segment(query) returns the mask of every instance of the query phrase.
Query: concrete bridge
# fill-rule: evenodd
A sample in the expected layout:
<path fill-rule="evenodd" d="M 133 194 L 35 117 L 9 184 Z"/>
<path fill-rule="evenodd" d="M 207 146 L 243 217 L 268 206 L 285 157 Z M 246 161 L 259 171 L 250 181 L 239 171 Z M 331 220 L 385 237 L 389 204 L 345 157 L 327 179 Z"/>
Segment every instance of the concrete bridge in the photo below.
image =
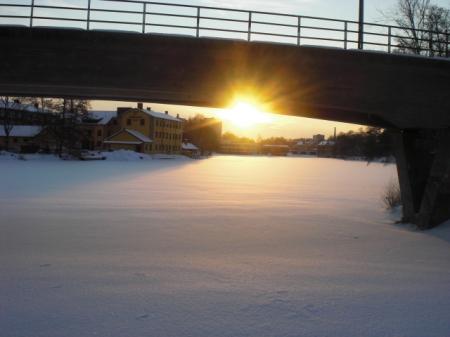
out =
<path fill-rule="evenodd" d="M 404 208 L 405 219 L 416 223 L 422 228 L 430 228 L 450 218 L 450 99 L 450 60 L 321 47 L 315 47 L 209 38 L 102 31 L 92 31 L 50 28 L 0 27 L 0 91 L 1 95 L 65 97 L 93 99 L 142 101 L 221 108 L 229 106 L 235 95 L 247 93 L 257 98 L 276 113 L 392 128 L 395 134 L 398 165 Z"/>

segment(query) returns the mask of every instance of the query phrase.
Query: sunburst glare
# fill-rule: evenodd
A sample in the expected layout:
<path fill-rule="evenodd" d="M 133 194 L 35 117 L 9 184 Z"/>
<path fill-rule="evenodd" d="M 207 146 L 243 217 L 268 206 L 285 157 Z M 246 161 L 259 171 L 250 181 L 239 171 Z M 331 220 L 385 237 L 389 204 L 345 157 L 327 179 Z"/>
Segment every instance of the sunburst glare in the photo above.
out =
<path fill-rule="evenodd" d="M 223 120 L 231 122 L 235 126 L 241 129 L 248 129 L 257 125 L 264 124 L 271 124 L 274 120 L 274 116 L 268 113 L 264 112 L 262 108 L 258 103 L 253 101 L 249 99 L 237 99 L 233 104 L 230 109 L 223 110 L 217 114 Z"/>

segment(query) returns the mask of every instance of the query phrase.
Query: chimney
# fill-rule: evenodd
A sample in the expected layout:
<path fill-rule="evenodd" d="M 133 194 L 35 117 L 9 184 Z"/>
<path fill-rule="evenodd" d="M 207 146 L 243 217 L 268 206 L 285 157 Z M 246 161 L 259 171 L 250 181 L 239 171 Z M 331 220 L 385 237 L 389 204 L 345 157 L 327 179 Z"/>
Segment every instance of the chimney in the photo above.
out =
<path fill-rule="evenodd" d="M 149 111 L 152 111 L 151 107 L 147 107 L 148 112 Z"/>
<path fill-rule="evenodd" d="M 165 111 L 165 114 L 168 115 L 168 111 Z"/>
<path fill-rule="evenodd" d="M 179 115 L 178 113 L 176 118 L 179 119 Z"/>
<path fill-rule="evenodd" d="M 39 109 L 39 103 L 35 102 L 37 103 L 34 103 L 34 107 L 37 109 Z"/>
<path fill-rule="evenodd" d="M 137 108 L 142 110 L 143 108 L 143 103 L 142 102 L 138 102 L 137 104 Z"/>
<path fill-rule="evenodd" d="M 20 104 L 20 100 L 19 99 L 15 99 L 14 102 L 16 104 Z"/>

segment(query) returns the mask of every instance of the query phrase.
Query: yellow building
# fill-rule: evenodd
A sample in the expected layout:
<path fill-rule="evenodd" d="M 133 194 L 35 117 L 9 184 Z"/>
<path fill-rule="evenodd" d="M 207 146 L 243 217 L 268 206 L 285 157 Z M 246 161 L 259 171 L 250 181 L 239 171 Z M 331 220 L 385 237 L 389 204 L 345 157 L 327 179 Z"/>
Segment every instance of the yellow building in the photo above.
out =
<path fill-rule="evenodd" d="M 118 108 L 116 120 L 111 120 L 112 125 L 116 124 L 118 131 L 108 137 L 103 141 L 104 145 L 107 149 L 122 149 L 133 150 L 138 152 L 149 153 L 179 154 L 181 152 L 183 128 L 183 124 L 181 119 L 169 115 L 167 111 L 165 113 L 155 112 L 149 108 L 143 109 L 142 103 L 138 103 L 138 108 Z"/>
<path fill-rule="evenodd" d="M 90 111 L 85 117 L 82 122 L 81 127 L 83 132 L 82 147 L 83 149 L 94 150 L 102 150 L 104 147 L 104 143 L 105 139 L 118 132 L 120 129 L 117 122 L 117 111 Z"/>

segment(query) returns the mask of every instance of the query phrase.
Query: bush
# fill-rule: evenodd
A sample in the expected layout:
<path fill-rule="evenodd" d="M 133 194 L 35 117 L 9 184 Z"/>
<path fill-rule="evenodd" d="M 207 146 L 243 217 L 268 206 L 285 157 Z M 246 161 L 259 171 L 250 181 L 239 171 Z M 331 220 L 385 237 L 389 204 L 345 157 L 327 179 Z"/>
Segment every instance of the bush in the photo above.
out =
<path fill-rule="evenodd" d="M 386 185 L 382 198 L 382 200 L 387 209 L 392 209 L 401 205 L 402 204 L 400 187 L 398 181 L 393 179 Z"/>

